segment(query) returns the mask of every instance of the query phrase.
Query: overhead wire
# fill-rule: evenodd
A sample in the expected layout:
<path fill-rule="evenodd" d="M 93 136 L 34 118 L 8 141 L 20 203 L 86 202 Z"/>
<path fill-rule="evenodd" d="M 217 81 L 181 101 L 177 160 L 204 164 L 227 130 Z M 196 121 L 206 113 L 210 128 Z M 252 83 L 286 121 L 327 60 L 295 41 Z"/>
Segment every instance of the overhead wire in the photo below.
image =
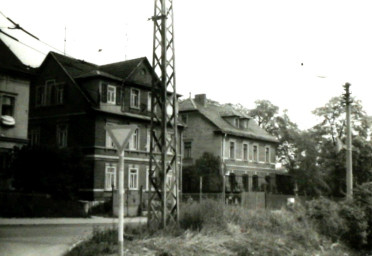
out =
<path fill-rule="evenodd" d="M 34 36 L 31 36 L 35 39 L 52 49 L 61 53 L 67 56 L 70 56 L 66 54 L 65 53 L 65 52 L 45 42 Z M 45 55 L 47 54 L 43 53 L 40 51 L 30 46 L 25 44 L 26 43 L 19 42 L 22 44 L 28 47 Z M 0 14 L 8 20 L 10 19 L 0 11 Z M 26 31 L 22 29 L 21 30 L 28 34 L 31 34 Z M 14 23 L 13 21 L 12 23 Z"/>

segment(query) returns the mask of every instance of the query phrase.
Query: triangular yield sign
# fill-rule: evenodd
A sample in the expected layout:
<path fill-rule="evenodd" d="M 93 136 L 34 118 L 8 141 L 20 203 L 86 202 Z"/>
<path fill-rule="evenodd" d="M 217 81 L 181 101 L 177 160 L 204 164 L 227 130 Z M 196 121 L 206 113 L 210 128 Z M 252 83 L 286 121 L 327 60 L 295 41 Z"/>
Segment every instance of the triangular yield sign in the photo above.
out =
<path fill-rule="evenodd" d="M 113 142 L 118 150 L 119 155 L 124 149 L 127 144 L 133 133 L 138 127 L 137 125 L 106 125 L 105 129 L 106 129 Z"/>

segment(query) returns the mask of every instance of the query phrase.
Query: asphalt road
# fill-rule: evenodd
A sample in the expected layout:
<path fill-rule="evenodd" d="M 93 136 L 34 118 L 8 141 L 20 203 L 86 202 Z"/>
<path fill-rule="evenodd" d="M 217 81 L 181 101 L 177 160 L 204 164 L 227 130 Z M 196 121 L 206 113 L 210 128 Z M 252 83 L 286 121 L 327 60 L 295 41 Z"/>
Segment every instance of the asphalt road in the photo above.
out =
<path fill-rule="evenodd" d="M 94 227 L 103 228 L 109 228 L 113 226 L 113 224 L 80 224 L 64 225 L 58 224 L 60 225 L 42 225 L 0 226 L 0 256 L 60 256 L 76 243 L 85 238 L 89 237 L 92 232 Z"/>

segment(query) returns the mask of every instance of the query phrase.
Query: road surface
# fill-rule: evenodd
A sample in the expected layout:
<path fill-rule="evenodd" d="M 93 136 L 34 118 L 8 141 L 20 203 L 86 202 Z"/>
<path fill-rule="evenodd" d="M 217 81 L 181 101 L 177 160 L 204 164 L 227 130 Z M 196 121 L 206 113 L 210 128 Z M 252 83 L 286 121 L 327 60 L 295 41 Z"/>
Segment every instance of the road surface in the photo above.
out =
<path fill-rule="evenodd" d="M 94 228 L 94 227 L 101 228 L 108 228 L 113 227 L 114 223 L 107 223 L 105 224 L 80 224 L 36 225 L 0 225 L 0 256 L 60 256 L 75 244 L 84 239 L 90 236 Z"/>

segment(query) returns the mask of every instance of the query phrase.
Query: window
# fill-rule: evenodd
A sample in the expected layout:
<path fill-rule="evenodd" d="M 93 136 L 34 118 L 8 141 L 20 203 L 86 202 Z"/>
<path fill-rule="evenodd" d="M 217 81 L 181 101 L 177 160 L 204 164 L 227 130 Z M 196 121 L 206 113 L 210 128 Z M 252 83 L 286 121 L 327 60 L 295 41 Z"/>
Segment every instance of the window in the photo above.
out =
<path fill-rule="evenodd" d="M 146 134 L 146 151 L 148 152 L 150 151 L 151 141 L 151 130 L 152 129 L 148 128 Z"/>
<path fill-rule="evenodd" d="M 1 115 L 12 116 L 14 115 L 15 99 L 15 97 L 10 96 L 6 95 L 2 95 L 0 99 L 1 99 Z"/>
<path fill-rule="evenodd" d="M 35 104 L 36 106 L 40 106 L 44 105 L 44 97 L 45 99 L 44 90 L 44 86 L 37 86 L 36 89 L 36 99 Z"/>
<path fill-rule="evenodd" d="M 230 150 L 229 155 L 230 159 L 234 159 L 235 157 L 235 142 L 231 141 L 230 142 Z"/>
<path fill-rule="evenodd" d="M 184 142 L 184 158 L 190 158 L 192 157 L 191 153 L 192 147 L 192 142 L 188 141 L 190 142 Z"/>
<path fill-rule="evenodd" d="M 153 185 L 151 184 L 150 179 L 150 170 L 151 169 L 147 168 L 146 173 L 146 189 L 148 192 L 151 186 L 151 190 L 154 191 L 155 189 Z M 152 171 L 152 175 L 153 179 L 156 178 L 155 174 L 155 170 L 153 173 Z"/>
<path fill-rule="evenodd" d="M 128 185 L 129 183 L 129 189 L 132 190 L 137 190 L 138 188 L 138 169 L 133 168 L 129 170 L 129 180 Z"/>
<path fill-rule="evenodd" d="M 105 173 L 105 190 L 112 190 L 112 188 L 116 188 L 116 165 L 114 164 L 106 164 Z"/>
<path fill-rule="evenodd" d="M 181 118 L 184 123 L 187 124 L 188 119 L 188 115 L 186 114 L 181 114 Z"/>
<path fill-rule="evenodd" d="M 255 175 L 252 177 L 252 190 L 256 192 L 259 191 L 259 182 L 258 177 L 259 176 Z"/>
<path fill-rule="evenodd" d="M 60 85 L 57 85 L 56 90 L 56 104 L 63 104 L 64 98 L 64 89 L 62 84 L 58 84 Z"/>
<path fill-rule="evenodd" d="M 107 103 L 114 104 L 116 104 L 116 87 L 112 85 L 108 85 L 107 90 Z"/>
<path fill-rule="evenodd" d="M 244 161 L 248 161 L 248 144 L 247 143 L 243 143 L 243 159 Z"/>
<path fill-rule="evenodd" d="M 235 118 L 235 125 L 238 129 L 239 127 L 239 118 Z"/>
<path fill-rule="evenodd" d="M 150 113 L 151 109 L 152 97 L 152 93 L 150 92 L 148 92 L 147 108 L 147 109 Z"/>
<path fill-rule="evenodd" d="M 242 176 L 242 180 L 243 186 L 244 191 L 248 192 L 249 190 L 249 176 L 246 174 Z"/>
<path fill-rule="evenodd" d="M 136 89 L 132 89 L 131 92 L 131 107 L 134 108 L 139 108 L 140 106 L 140 91 Z"/>
<path fill-rule="evenodd" d="M 42 85 L 36 86 L 35 95 L 35 105 L 36 107 L 40 106 L 44 106 L 57 105 L 63 104 L 64 100 L 64 83 L 58 83 L 57 84 L 55 80 L 47 80 L 44 85 Z"/>
<path fill-rule="evenodd" d="M 58 125 L 57 126 L 57 146 L 61 148 L 67 146 L 67 135 L 68 131 L 67 126 L 66 124 L 60 124 Z"/>
<path fill-rule="evenodd" d="M 139 129 L 137 129 L 133 132 L 132 137 L 129 143 L 129 149 L 134 150 L 139 150 Z"/>
<path fill-rule="evenodd" d="M 265 147 L 265 162 L 268 163 L 270 162 L 270 148 L 269 147 Z"/>
<path fill-rule="evenodd" d="M 253 161 L 257 162 L 258 160 L 258 146 L 257 145 L 253 145 Z"/>
<path fill-rule="evenodd" d="M 41 144 L 40 143 L 40 129 L 38 128 L 34 129 L 31 129 L 30 132 L 29 137 L 30 135 L 30 145 L 32 146 Z"/>

